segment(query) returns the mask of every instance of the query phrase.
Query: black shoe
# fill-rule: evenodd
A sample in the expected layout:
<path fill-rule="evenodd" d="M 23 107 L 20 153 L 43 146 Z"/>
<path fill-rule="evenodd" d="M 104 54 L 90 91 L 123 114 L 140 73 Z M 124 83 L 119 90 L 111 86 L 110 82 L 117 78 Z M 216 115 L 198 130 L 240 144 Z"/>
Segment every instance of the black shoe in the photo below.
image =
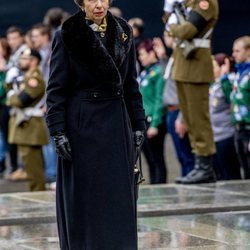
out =
<path fill-rule="evenodd" d="M 3 176 L 6 169 L 5 163 L 5 159 L 4 159 L 0 161 L 0 177 L 2 177 Z"/>
<path fill-rule="evenodd" d="M 184 178 L 186 177 L 182 177 L 180 176 L 176 178 L 175 181 L 176 184 L 181 184 L 183 179 Z"/>
<path fill-rule="evenodd" d="M 179 183 L 184 184 L 194 184 L 207 183 L 211 183 L 216 182 L 216 179 L 215 174 L 213 169 L 212 160 L 212 156 L 196 156 L 196 160 L 195 167 L 186 177 L 182 178 L 181 182 Z"/>
<path fill-rule="evenodd" d="M 50 184 L 51 183 L 56 182 L 56 177 L 54 176 L 46 176 L 45 181 L 45 182 Z"/>

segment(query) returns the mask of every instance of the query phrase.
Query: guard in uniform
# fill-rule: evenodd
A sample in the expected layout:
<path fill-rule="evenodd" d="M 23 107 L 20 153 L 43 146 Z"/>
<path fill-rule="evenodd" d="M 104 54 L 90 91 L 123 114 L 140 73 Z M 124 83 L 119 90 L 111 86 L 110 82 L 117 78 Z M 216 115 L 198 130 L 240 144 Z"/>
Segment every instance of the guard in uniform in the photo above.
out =
<path fill-rule="evenodd" d="M 44 114 L 41 108 L 41 104 L 40 104 L 45 92 L 45 84 L 42 75 L 38 68 L 41 60 L 41 56 L 37 51 L 29 49 L 25 49 L 22 53 L 19 60 L 19 65 L 20 69 L 26 72 L 24 80 L 18 90 L 11 89 L 7 95 L 7 103 L 11 108 L 11 117 L 9 123 L 9 137 L 8 139 L 9 143 L 17 144 L 19 153 L 25 166 L 28 176 L 30 184 L 30 191 L 38 191 L 45 190 L 44 168 L 42 152 L 42 145 L 48 144 L 48 134 L 44 119 Z"/>
<path fill-rule="evenodd" d="M 175 63 L 173 69 L 172 77 L 177 82 L 178 93 L 180 101 L 180 105 L 184 120 L 187 125 L 192 149 L 195 154 L 195 168 L 187 176 L 180 179 L 177 182 L 185 184 L 215 182 L 215 176 L 212 164 L 212 156 L 215 152 L 215 145 L 213 139 L 213 135 L 210 121 L 208 99 L 209 84 L 214 81 L 211 56 L 210 40 L 211 34 L 218 18 L 218 0 L 166 0 L 164 10 L 168 15 L 175 10 L 174 4 L 178 2 L 184 3 L 187 16 L 184 22 L 174 23 L 168 25 L 169 34 L 177 39 L 177 46 L 174 52 Z"/>

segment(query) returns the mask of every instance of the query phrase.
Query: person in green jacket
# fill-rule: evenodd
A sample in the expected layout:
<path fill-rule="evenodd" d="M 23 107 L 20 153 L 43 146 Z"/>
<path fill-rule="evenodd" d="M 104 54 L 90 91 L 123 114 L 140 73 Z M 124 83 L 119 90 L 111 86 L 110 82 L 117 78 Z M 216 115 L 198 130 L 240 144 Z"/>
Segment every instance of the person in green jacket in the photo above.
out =
<path fill-rule="evenodd" d="M 156 54 L 154 50 L 153 40 L 147 39 L 140 43 L 138 47 L 139 58 L 140 62 L 145 69 L 141 72 L 138 78 L 138 81 L 140 85 L 140 91 L 142 95 L 143 103 L 147 119 L 147 126 L 146 137 L 143 146 L 143 151 L 149 166 L 151 184 L 167 183 L 167 171 L 166 164 L 164 160 L 164 140 L 166 132 L 166 129 L 164 125 L 164 116 L 165 112 L 163 106 L 163 95 L 164 81 L 161 69 Z"/>

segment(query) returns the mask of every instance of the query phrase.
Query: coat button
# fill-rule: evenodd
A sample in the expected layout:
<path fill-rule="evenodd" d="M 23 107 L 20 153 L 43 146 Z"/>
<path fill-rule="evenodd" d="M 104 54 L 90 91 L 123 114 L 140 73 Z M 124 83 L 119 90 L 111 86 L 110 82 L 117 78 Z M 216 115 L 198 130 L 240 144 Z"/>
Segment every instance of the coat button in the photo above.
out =
<path fill-rule="evenodd" d="M 117 90 L 117 95 L 121 95 L 121 90 Z"/>
<path fill-rule="evenodd" d="M 93 95 L 94 98 L 97 98 L 98 97 L 98 93 L 96 92 L 94 92 Z"/>

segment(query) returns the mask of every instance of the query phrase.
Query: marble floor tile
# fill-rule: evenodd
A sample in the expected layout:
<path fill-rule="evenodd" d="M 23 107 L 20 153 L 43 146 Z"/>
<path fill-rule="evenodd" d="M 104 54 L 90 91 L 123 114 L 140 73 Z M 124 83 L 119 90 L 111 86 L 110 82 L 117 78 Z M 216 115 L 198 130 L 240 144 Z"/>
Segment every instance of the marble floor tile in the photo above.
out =
<path fill-rule="evenodd" d="M 50 224 L 44 224 L 28 225 L 8 226 L 4 226 L 0 227 L 0 249 L 3 250 L 59 250 L 58 237 L 57 228 L 55 222 Z"/>
<path fill-rule="evenodd" d="M 171 216 L 146 218 L 139 218 L 139 224 L 157 229 L 163 231 L 179 232 L 212 241 L 222 244 L 228 245 L 234 249 L 250 249 L 250 211 L 248 212 L 242 212 L 220 213 L 196 215 L 175 216 Z"/>
<path fill-rule="evenodd" d="M 243 180 L 239 181 L 235 180 L 237 181 L 233 181 L 225 182 L 227 181 L 221 182 L 219 182 L 211 184 L 202 184 L 201 187 L 207 187 L 210 189 L 214 189 L 218 191 L 234 192 L 235 193 L 242 194 L 250 196 L 250 184 L 249 180 Z"/>
<path fill-rule="evenodd" d="M 138 203 L 138 217 L 153 216 L 160 216 L 178 214 L 180 215 L 185 214 L 202 213 L 250 210 L 250 196 L 248 192 L 250 193 L 250 181 L 236 181 L 232 182 L 220 182 L 216 184 L 196 185 L 189 185 L 191 186 L 168 184 L 170 185 L 161 185 L 141 186 Z M 36 192 L 30 193 L 25 193 L 0 194 L 0 225 L 23 223 L 31 223 L 33 219 L 37 223 L 55 221 L 56 212 L 55 211 L 55 192 Z"/>
<path fill-rule="evenodd" d="M 30 223 L 44 222 L 55 221 L 55 214 L 56 216 L 55 207 L 55 203 L 51 197 L 55 195 L 53 195 L 47 192 L 37 194 L 33 193 L 17 193 L 2 195 L 0 195 L 0 225 L 4 225 Z"/>
<path fill-rule="evenodd" d="M 238 183 L 232 183 L 232 187 L 228 183 L 229 188 L 222 188 L 214 186 L 209 186 L 191 185 L 187 186 L 183 185 L 163 185 L 151 187 L 147 186 L 141 188 L 138 203 L 138 210 L 139 216 L 153 216 L 177 214 L 206 213 L 220 211 L 236 211 L 249 210 L 250 206 L 250 197 L 247 193 L 235 191 Z M 250 184 L 249 180 L 247 184 Z"/>
<path fill-rule="evenodd" d="M 24 250 L 28 249 L 37 250 L 59 250 L 59 246 L 56 225 L 57 224 L 39 224 L 31 226 L 30 225 L 16 226 L 10 226 L 0 227 L 0 250 L 12 250 L 17 249 Z M 225 244 L 222 244 L 215 241 L 209 240 L 203 238 L 190 235 L 182 232 L 178 232 L 164 231 L 141 225 L 140 225 L 138 229 L 138 236 L 139 240 L 138 244 L 140 250 L 154 249 L 179 249 L 191 247 L 202 247 L 206 246 L 209 247 L 211 246 L 216 247 L 225 246 Z"/>
<path fill-rule="evenodd" d="M 139 249 L 142 250 L 158 249 L 181 250 L 186 250 L 190 249 L 197 250 L 250 250 L 250 210 L 249 212 L 229 213 L 222 213 L 182 216 L 171 216 L 147 218 L 140 218 L 138 221 L 138 227 Z M 59 250 L 57 230 L 55 222 L 48 224 L 25 225 L 11 226 L 0 226 L 0 250 L 29 250 Z"/>
<path fill-rule="evenodd" d="M 24 199 L 36 202 L 53 203 L 55 203 L 55 192 L 49 191 L 45 192 L 33 192 L 21 193 L 17 196 L 19 197 L 23 199 Z"/>

